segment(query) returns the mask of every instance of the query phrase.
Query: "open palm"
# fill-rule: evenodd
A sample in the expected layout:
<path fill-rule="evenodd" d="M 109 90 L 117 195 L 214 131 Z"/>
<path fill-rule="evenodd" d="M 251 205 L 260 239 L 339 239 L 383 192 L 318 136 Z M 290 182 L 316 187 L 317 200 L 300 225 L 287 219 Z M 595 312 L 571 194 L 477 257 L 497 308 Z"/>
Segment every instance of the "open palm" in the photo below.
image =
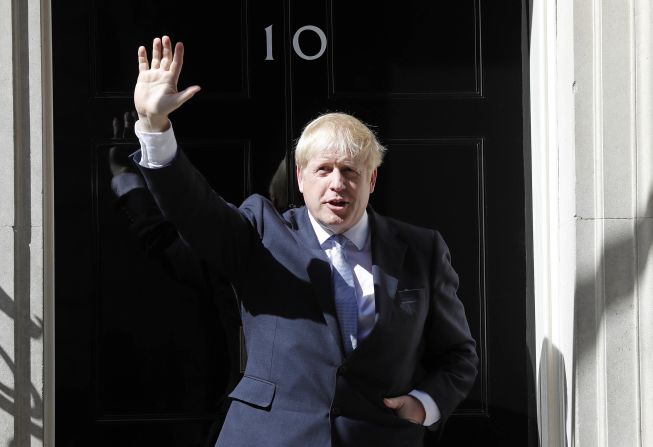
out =
<path fill-rule="evenodd" d="M 180 92 L 177 88 L 177 84 L 183 63 L 184 47 L 181 42 L 176 43 L 173 53 L 171 40 L 167 35 L 161 39 L 155 38 L 153 44 L 151 66 L 148 62 L 147 52 L 144 46 L 139 47 L 138 52 L 139 74 L 134 93 L 134 99 L 135 107 L 141 121 L 141 130 L 154 132 L 165 130 L 168 125 L 168 115 L 178 108 L 200 90 L 200 86 L 191 86 Z"/>

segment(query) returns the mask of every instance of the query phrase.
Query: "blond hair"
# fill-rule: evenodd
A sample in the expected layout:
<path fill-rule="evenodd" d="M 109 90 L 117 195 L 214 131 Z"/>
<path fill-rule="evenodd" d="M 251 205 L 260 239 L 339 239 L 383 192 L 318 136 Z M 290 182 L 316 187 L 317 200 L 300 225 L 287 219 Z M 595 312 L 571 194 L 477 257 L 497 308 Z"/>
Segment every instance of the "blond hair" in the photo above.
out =
<path fill-rule="evenodd" d="M 350 157 L 354 160 L 363 162 L 371 170 L 377 168 L 382 162 L 386 148 L 379 143 L 373 131 L 355 117 L 344 113 L 328 113 L 318 117 L 306 125 L 297 143 L 295 151 L 295 162 L 300 168 L 304 168 L 312 157 L 319 153 L 326 151 Z"/>

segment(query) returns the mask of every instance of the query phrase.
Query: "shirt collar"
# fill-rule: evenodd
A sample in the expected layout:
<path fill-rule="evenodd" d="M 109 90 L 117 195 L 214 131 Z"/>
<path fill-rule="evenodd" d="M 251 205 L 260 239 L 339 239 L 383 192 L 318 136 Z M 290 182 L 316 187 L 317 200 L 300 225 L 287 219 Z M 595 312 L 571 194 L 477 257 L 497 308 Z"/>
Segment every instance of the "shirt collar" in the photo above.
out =
<path fill-rule="evenodd" d="M 365 211 L 357 223 L 344 233 L 344 236 L 352 242 L 359 251 L 364 248 L 369 235 L 369 221 L 367 211 Z M 322 225 L 314 219 L 310 212 L 307 209 L 312 226 L 321 246 L 330 237 L 335 233 L 327 227 Z"/>

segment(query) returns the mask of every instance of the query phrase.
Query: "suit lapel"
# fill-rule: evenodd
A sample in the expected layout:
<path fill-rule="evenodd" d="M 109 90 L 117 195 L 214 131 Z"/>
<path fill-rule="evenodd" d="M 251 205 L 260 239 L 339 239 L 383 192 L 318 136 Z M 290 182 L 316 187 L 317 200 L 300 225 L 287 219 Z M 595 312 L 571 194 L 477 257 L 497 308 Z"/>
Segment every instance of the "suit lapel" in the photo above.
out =
<path fill-rule="evenodd" d="M 375 303 L 379 319 L 376 324 L 384 322 L 397 291 L 398 282 L 400 278 L 406 250 L 406 244 L 397 237 L 396 233 L 391 227 L 387 219 L 381 216 L 368 207 L 368 212 L 371 218 L 372 242 L 372 271 L 374 283 Z"/>
<path fill-rule="evenodd" d="M 384 349 L 377 344 L 387 341 L 382 334 L 392 331 L 391 324 L 392 304 L 395 297 L 407 248 L 405 243 L 399 238 L 387 219 L 374 212 L 371 207 L 367 208 L 370 218 L 372 261 L 372 272 L 374 285 L 375 307 L 378 318 L 372 331 L 367 338 L 361 341 L 358 347 L 348 358 L 347 362 L 369 362 L 370 356 L 374 357 Z"/>
<path fill-rule="evenodd" d="M 341 354 L 344 354 L 333 296 L 333 288 L 331 276 L 331 266 L 326 254 L 320 245 L 309 218 L 307 209 L 304 206 L 298 213 L 298 232 L 303 243 L 308 249 L 308 255 L 306 269 L 319 304 L 325 321 L 333 337 L 340 349 Z"/>

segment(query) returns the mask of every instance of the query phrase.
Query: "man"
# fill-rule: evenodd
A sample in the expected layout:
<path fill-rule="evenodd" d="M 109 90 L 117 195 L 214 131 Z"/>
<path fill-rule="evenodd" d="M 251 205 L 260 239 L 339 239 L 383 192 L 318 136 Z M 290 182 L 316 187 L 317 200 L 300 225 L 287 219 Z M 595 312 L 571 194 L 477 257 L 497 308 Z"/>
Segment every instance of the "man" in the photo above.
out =
<path fill-rule="evenodd" d="M 306 126 L 296 148 L 297 180 L 307 206 L 279 214 L 269 200 L 255 194 L 238 207 L 223 202 L 177 148 L 168 115 L 200 90 L 196 85 L 178 93 L 176 86 L 183 61 L 183 45 L 178 42 L 173 52 L 170 38 L 154 39 L 151 67 L 144 47 L 138 48 L 139 76 L 135 91 L 135 103 L 139 118 L 136 128 L 142 148 L 134 157 L 159 207 L 187 244 L 232 282 L 240 301 L 248 359 L 245 375 L 230 395 L 233 399 L 217 446 L 421 446 L 425 427 L 437 429 L 466 395 L 474 382 L 478 360 L 461 303 L 456 295 L 458 279 L 450 264 L 448 249 L 438 233 L 382 217 L 367 206 L 385 150 L 371 131 L 358 120 L 346 114 L 327 114 Z"/>

